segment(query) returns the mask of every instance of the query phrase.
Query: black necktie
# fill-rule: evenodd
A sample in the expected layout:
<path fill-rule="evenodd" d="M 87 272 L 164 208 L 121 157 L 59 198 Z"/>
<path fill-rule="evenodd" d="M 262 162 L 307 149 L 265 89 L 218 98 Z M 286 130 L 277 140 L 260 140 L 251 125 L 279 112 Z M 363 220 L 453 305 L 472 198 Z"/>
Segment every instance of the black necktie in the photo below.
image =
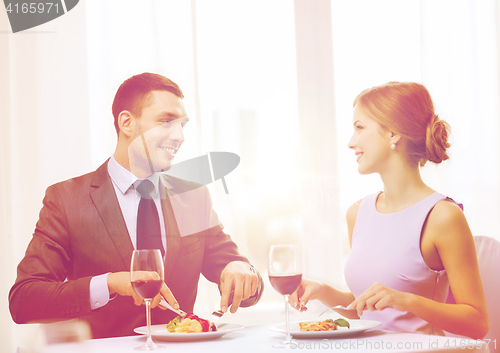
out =
<path fill-rule="evenodd" d="M 139 184 L 136 189 L 140 193 L 141 197 L 138 209 L 137 222 L 137 249 L 160 249 L 163 257 L 165 254 L 161 239 L 161 232 L 158 212 L 155 203 L 150 194 L 154 189 L 154 185 L 150 180 L 146 179 Z"/>

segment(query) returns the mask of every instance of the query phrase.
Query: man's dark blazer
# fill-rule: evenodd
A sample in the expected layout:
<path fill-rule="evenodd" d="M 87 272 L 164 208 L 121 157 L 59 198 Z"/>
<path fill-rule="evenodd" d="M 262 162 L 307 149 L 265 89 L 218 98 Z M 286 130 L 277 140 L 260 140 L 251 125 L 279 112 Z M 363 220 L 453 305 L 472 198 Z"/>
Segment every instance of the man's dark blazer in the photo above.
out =
<path fill-rule="evenodd" d="M 133 328 L 145 325 L 145 307 L 134 305 L 131 297 L 118 296 L 99 309 L 91 310 L 89 289 L 91 277 L 109 272 L 129 271 L 133 246 L 108 172 L 106 162 L 94 172 L 50 186 L 47 190 L 34 234 L 23 259 L 18 266 L 16 281 L 9 294 L 10 310 L 15 323 L 41 322 L 79 318 L 88 322 L 92 331 L 93 338 L 133 335 Z M 161 199 L 167 238 L 167 250 L 165 264 L 165 281 L 184 311 L 192 311 L 196 296 L 200 272 L 210 281 L 218 284 L 222 270 L 231 261 L 249 261 L 238 253 L 237 247 L 219 224 L 201 229 L 196 233 L 185 236 L 179 230 L 178 221 L 185 225 L 180 228 L 190 228 L 190 224 L 204 222 L 208 225 L 213 212 L 208 191 L 203 185 L 192 190 L 197 185 L 177 178 L 167 177 L 171 187 L 170 194 L 187 195 L 180 201 L 174 197 Z M 152 312 L 152 323 L 166 323 L 175 316 L 171 311 L 154 308 Z M 244 306 L 252 305 L 258 301 L 261 293 L 247 300 Z"/>

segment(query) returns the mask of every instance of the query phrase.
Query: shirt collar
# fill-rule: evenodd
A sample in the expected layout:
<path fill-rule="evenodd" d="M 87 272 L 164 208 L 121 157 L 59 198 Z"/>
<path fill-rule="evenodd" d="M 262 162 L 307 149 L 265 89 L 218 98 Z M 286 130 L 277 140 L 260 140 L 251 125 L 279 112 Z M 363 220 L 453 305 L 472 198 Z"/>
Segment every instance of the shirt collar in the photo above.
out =
<path fill-rule="evenodd" d="M 120 191 L 124 194 L 130 189 L 130 187 L 138 181 L 143 180 L 138 178 L 132 173 L 117 162 L 113 155 L 110 159 L 108 163 L 108 172 L 112 180 L 117 186 Z M 159 182 L 168 189 L 171 189 L 172 187 L 168 182 L 163 174 L 159 172 L 157 172 L 148 177 L 149 180 L 152 181 L 155 187 L 155 194 L 159 193 L 158 192 L 158 188 Z"/>

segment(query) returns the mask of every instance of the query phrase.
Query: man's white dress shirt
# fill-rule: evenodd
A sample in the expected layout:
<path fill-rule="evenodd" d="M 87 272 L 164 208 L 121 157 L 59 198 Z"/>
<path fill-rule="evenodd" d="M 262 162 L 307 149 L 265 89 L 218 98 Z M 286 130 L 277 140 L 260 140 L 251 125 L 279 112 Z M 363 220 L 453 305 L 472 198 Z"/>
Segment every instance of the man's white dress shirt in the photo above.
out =
<path fill-rule="evenodd" d="M 136 246 L 137 213 L 141 196 L 136 190 L 136 186 L 144 179 L 139 179 L 132 173 L 119 164 L 112 155 L 108 163 L 108 172 L 113 183 L 114 188 L 126 225 L 134 250 Z M 107 304 L 110 300 L 107 282 L 108 273 L 92 277 L 90 284 L 90 302 L 92 310 L 99 308 Z M 168 190 L 171 187 L 164 178 L 160 178 L 160 173 L 155 173 L 146 179 L 152 180 L 155 187 L 153 198 L 157 208 L 159 215 L 162 242 L 166 255 L 166 235 L 161 203 L 161 197 L 165 186 Z M 164 187 L 158 188 L 159 183 Z"/>

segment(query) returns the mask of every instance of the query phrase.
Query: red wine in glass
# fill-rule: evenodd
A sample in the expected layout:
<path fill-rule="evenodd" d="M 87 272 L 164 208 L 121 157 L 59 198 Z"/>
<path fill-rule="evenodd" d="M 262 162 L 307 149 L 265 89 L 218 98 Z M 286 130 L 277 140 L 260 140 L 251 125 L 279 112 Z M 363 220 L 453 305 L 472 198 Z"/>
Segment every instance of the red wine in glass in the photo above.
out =
<path fill-rule="evenodd" d="M 289 295 L 293 293 L 299 287 L 302 278 L 302 274 L 292 274 L 290 275 L 269 275 L 270 281 L 274 289 L 278 292 L 283 295 Z"/>
<path fill-rule="evenodd" d="M 146 299 L 151 299 L 155 297 L 160 291 L 163 281 L 161 280 L 136 280 L 131 282 L 132 286 L 135 291 L 141 298 Z"/>
<path fill-rule="evenodd" d="M 284 295 L 285 305 L 286 339 L 280 344 L 274 345 L 274 347 L 290 347 L 291 342 L 291 338 L 289 326 L 289 305 L 288 303 L 289 295 L 293 293 L 300 285 L 302 277 L 302 261 L 300 251 L 298 245 L 294 244 L 287 244 L 283 245 L 272 245 L 269 254 L 268 273 L 271 284 L 280 294 Z"/>
<path fill-rule="evenodd" d="M 138 296 L 145 300 L 146 308 L 147 338 L 145 345 L 134 348 L 137 350 L 145 350 L 147 351 L 166 347 L 156 345 L 151 338 L 151 312 L 150 307 L 152 299 L 158 295 L 163 284 L 164 276 L 164 272 L 163 259 L 159 249 L 147 249 L 145 250 L 134 250 L 132 256 L 131 262 L 130 279 L 132 287 Z"/>

